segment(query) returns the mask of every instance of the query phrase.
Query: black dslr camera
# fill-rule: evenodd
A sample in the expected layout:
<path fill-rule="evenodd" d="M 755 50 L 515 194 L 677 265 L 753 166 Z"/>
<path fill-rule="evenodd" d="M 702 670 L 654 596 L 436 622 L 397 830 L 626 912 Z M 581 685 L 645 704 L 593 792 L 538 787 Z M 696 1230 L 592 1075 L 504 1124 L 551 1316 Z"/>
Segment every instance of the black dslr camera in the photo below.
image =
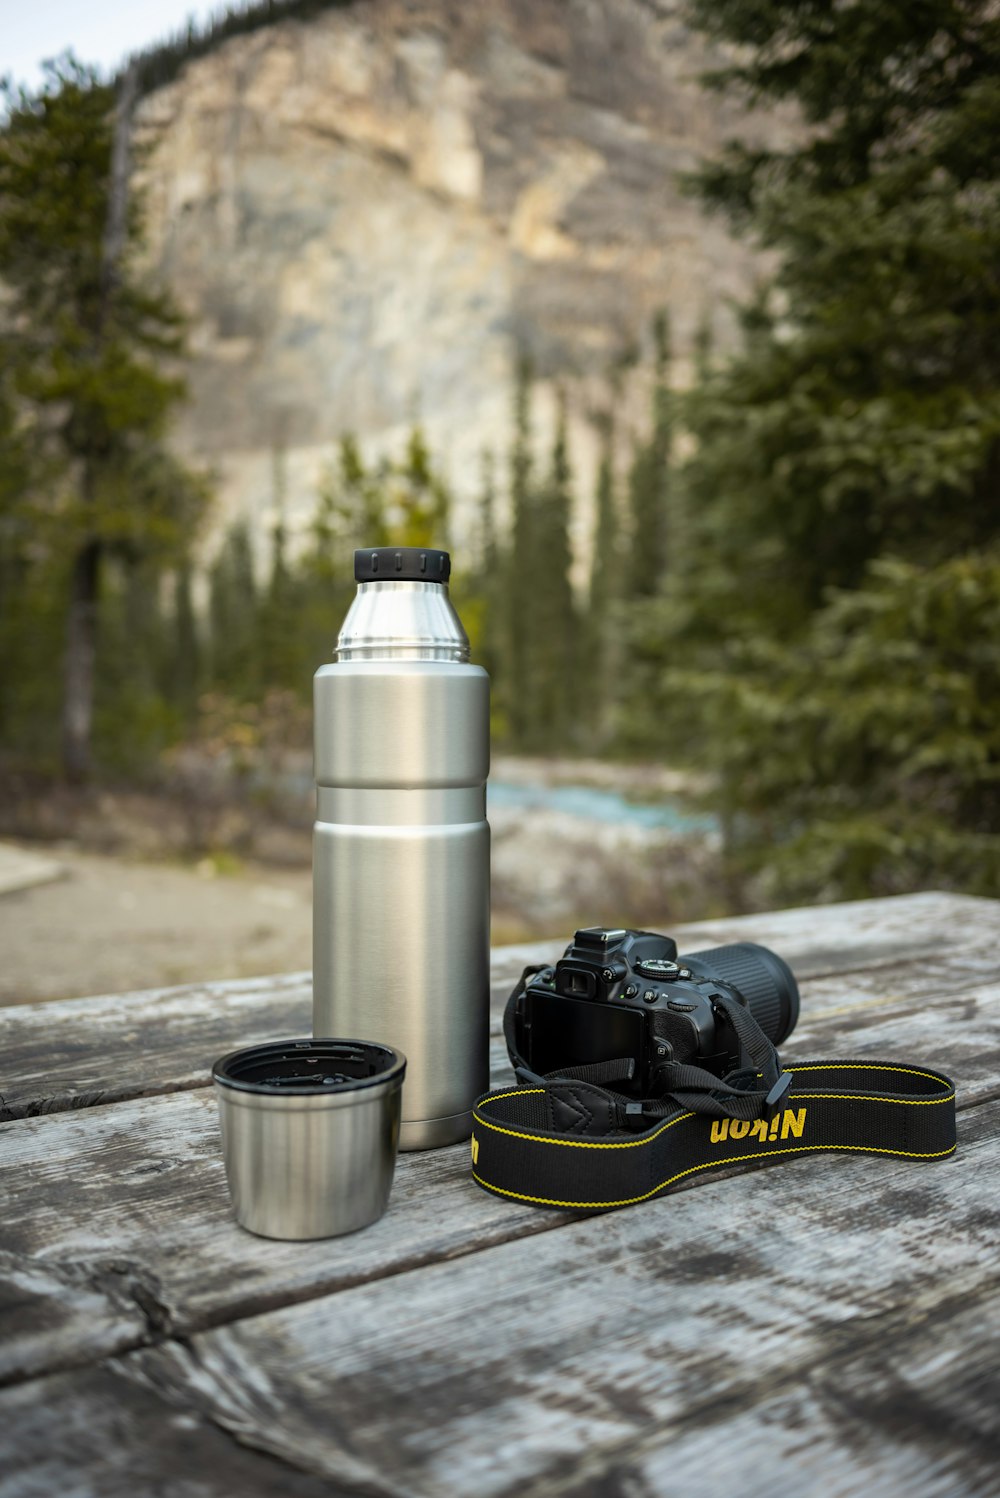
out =
<path fill-rule="evenodd" d="M 527 970 L 513 996 L 513 1061 L 537 1075 L 627 1058 L 634 1062 L 631 1078 L 613 1083 L 616 1090 L 635 1097 L 659 1097 L 666 1089 L 665 1069 L 673 1063 L 693 1063 L 721 1077 L 741 1066 L 740 1043 L 719 996 L 733 999 L 750 1011 L 772 1044 L 779 1045 L 793 1030 L 799 1015 L 799 993 L 791 969 L 776 953 L 753 943 L 737 943 L 679 957 L 675 941 L 667 936 L 621 929 L 580 929 L 555 967 Z"/>

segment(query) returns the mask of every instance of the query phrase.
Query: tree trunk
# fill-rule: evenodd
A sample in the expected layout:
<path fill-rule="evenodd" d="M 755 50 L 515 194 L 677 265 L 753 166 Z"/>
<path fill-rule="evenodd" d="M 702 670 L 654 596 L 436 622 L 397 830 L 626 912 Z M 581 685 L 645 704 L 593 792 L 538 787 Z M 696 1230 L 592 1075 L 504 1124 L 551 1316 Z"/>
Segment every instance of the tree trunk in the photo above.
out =
<path fill-rule="evenodd" d="M 63 762 L 65 774 L 71 782 L 79 783 L 86 779 L 90 769 L 97 607 L 101 546 L 95 538 L 83 542 L 75 557 L 72 570 L 64 671 L 63 718 Z"/>
<path fill-rule="evenodd" d="M 97 606 L 102 545 L 99 539 L 92 537 L 82 543 L 75 556 L 72 569 L 64 667 L 63 718 L 63 765 L 69 781 L 80 784 L 90 773 L 96 643 Z M 95 355 L 100 349 L 108 316 L 121 271 L 121 261 L 127 237 L 131 132 L 138 85 L 138 70 L 134 61 L 128 68 L 119 87 L 112 142 L 107 205 L 101 262 L 101 294 L 95 331 Z M 92 455 L 84 463 L 82 494 L 85 511 L 93 510 L 95 477 Z"/>

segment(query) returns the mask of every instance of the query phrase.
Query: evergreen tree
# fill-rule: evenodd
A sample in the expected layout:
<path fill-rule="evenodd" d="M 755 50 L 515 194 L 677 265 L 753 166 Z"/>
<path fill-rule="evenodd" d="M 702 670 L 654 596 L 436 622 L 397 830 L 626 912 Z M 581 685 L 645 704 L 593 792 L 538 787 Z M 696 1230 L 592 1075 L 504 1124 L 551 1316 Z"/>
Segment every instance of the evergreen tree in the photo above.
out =
<path fill-rule="evenodd" d="M 146 774 L 180 729 L 180 716 L 169 696 L 170 680 L 169 633 L 163 605 L 161 568 L 149 558 L 134 560 L 112 554 L 107 558 L 98 609 L 98 633 L 101 643 L 101 669 L 94 687 L 94 749 L 102 767 L 134 776 Z"/>
<path fill-rule="evenodd" d="M 49 67 L 44 85 L 36 95 L 4 85 L 0 149 L 0 363 L 19 429 L 18 448 L 26 433 L 33 452 L 31 483 L 19 499 L 51 547 L 49 576 L 65 589 L 64 767 L 78 779 L 89 771 L 99 602 L 103 572 L 110 556 L 169 557 L 187 540 L 204 502 L 204 490 L 167 452 L 161 443 L 169 413 L 182 394 L 181 383 L 162 372 L 163 357 L 179 351 L 179 319 L 169 302 L 141 278 L 136 266 L 141 240 L 140 204 L 126 192 L 130 165 L 127 124 L 135 98 L 135 74 L 126 74 L 118 97 L 70 58 Z"/>
<path fill-rule="evenodd" d="M 490 674 L 492 682 L 491 709 L 496 731 L 503 736 L 507 725 L 506 694 L 507 678 L 503 668 L 505 656 L 504 626 L 506 619 L 506 565 L 501 553 L 496 516 L 496 480 L 494 454 L 487 448 L 482 455 L 473 587 L 479 605 L 478 624 L 478 660 Z"/>
<path fill-rule="evenodd" d="M 342 572 L 353 579 L 353 550 L 360 548 L 390 545 L 390 531 L 384 469 L 379 475 L 366 468 L 356 437 L 349 433 L 341 437 L 335 462 L 324 474 L 319 491 L 317 508 L 312 527 L 313 545 L 311 565 L 328 569 L 331 580 Z"/>
<path fill-rule="evenodd" d="M 576 613 L 570 577 L 571 557 L 570 533 L 571 479 L 567 442 L 565 396 L 560 392 L 550 472 L 538 495 L 533 526 L 535 535 L 536 585 L 530 612 L 531 640 L 526 687 L 527 704 L 530 717 L 526 729 L 526 747 L 539 750 L 563 749 L 576 736 L 575 714 L 577 677 L 576 660 L 578 637 Z"/>
<path fill-rule="evenodd" d="M 968 694 L 988 688 L 996 651 L 979 632 L 993 617 L 1000 535 L 1000 305 L 993 286 L 1000 253 L 1000 18 L 987 0 L 801 6 L 789 0 L 693 0 L 695 21 L 712 36 L 743 49 L 715 84 L 798 104 L 810 128 L 777 151 L 735 145 L 699 178 L 703 195 L 780 256 L 780 270 L 744 315 L 744 349 L 735 360 L 708 373 L 685 407 L 697 447 L 681 476 L 685 516 L 683 565 L 663 600 L 648 609 L 640 625 L 649 672 L 665 699 L 686 701 L 674 735 L 720 776 L 718 798 L 731 815 L 734 854 L 746 868 L 763 867 L 791 894 L 863 893 L 913 879 L 982 887 L 997 865 L 998 698 L 971 712 Z"/>
<path fill-rule="evenodd" d="M 391 538 L 386 544 L 447 549 L 450 500 L 448 488 L 441 474 L 435 470 L 423 431 L 416 425 L 410 432 L 403 462 L 386 466 L 383 482 L 387 493 L 387 506 Z"/>
<path fill-rule="evenodd" d="M 170 695 L 178 710 L 183 725 L 189 726 L 195 718 L 198 699 L 202 683 L 202 647 L 193 600 L 191 562 L 185 557 L 175 576 L 172 627 L 172 655 L 170 675 Z"/>
<path fill-rule="evenodd" d="M 478 530 L 476 549 L 478 565 L 481 573 L 488 578 L 498 567 L 500 550 L 496 511 L 497 494 L 496 489 L 496 467 L 494 454 L 491 449 L 484 449 L 481 458 L 481 480 L 479 497 Z"/>
<path fill-rule="evenodd" d="M 299 638 L 308 641 L 313 663 L 329 657 L 332 640 L 354 594 L 353 555 L 355 549 L 388 546 L 447 547 L 450 501 L 449 487 L 430 450 L 421 428 L 412 428 L 402 459 L 384 456 L 372 467 L 365 464 L 355 437 L 342 437 L 336 464 L 324 475 L 312 530 L 312 543 L 292 581 L 301 617 Z"/>
<path fill-rule="evenodd" d="M 621 539 L 614 471 L 615 418 L 613 408 L 600 418 L 601 453 L 596 481 L 594 543 L 589 586 L 589 612 L 596 631 L 605 632 L 613 604 L 618 600 L 621 590 Z"/>
<path fill-rule="evenodd" d="M 257 621 L 259 669 L 262 690 L 301 691 L 312 674 L 304 655 L 304 644 L 300 623 L 303 605 L 301 578 L 289 564 L 286 554 L 287 536 L 285 518 L 287 485 L 285 451 L 277 445 L 272 453 L 272 508 L 276 518 L 271 534 L 270 576 L 260 596 Z"/>
<path fill-rule="evenodd" d="M 249 531 L 244 522 L 239 522 L 230 529 L 210 570 L 211 681 L 215 688 L 242 701 L 252 701 L 258 698 L 261 686 L 261 660 L 259 646 L 259 606 Z"/>
<path fill-rule="evenodd" d="M 61 697 L 58 666 L 64 643 L 64 597 L 67 580 L 55 529 L 57 521 L 37 513 L 35 498 L 55 476 L 45 472 L 27 426 L 19 417 L 11 379 L 11 366 L 0 343 L 0 662 L 0 738 L 8 755 L 17 750 L 34 767 L 52 768 L 52 724 L 58 723 Z"/>
<path fill-rule="evenodd" d="M 615 413 L 613 405 L 599 420 L 601 436 L 601 453 L 596 481 L 594 535 L 588 598 L 587 636 L 591 689 L 588 710 L 594 747 L 599 750 L 606 747 L 613 723 L 619 696 L 620 670 L 620 617 L 623 598 L 624 576 L 621 529 L 614 471 L 615 435 Z"/>
<path fill-rule="evenodd" d="M 703 489 L 714 487 L 726 512 L 727 565 L 742 555 L 748 606 L 802 617 L 821 603 L 827 587 L 858 586 L 871 559 L 886 551 L 931 562 L 994 538 L 998 513 L 997 414 L 1000 308 L 988 282 L 997 252 L 1000 188 L 991 128 L 1000 120 L 1000 21 L 986 4 L 933 3 L 917 11 L 898 0 L 814 12 L 787 2 L 772 6 L 749 59 L 715 80 L 798 101 L 817 128 L 812 139 L 782 152 L 758 153 L 737 145 L 702 177 L 702 191 L 784 255 L 775 284 L 747 314 L 747 354 L 706 389 L 693 409 L 699 437 L 698 478 Z M 695 7 L 701 25 L 732 40 L 745 36 L 757 7 L 727 2 Z M 846 97 L 830 86 L 836 70 L 852 83 Z"/>
<path fill-rule="evenodd" d="M 261 596 L 257 619 L 259 670 L 262 690 L 272 689 L 304 693 L 316 664 L 309 671 L 308 661 L 303 658 L 303 637 L 299 625 L 302 609 L 300 576 L 289 566 L 286 556 L 286 536 L 284 523 L 279 520 L 272 533 L 271 569 L 267 586 Z"/>
<path fill-rule="evenodd" d="M 943 885 L 992 896 L 1000 883 L 1000 648 L 1000 556 L 995 549 L 928 567 L 896 560 L 875 561 L 860 588 L 834 592 L 792 645 L 761 636 L 741 657 L 742 670 L 688 684 L 687 701 L 703 704 L 714 739 L 710 761 L 722 772 L 713 800 L 719 814 L 754 833 L 734 839 L 736 871 L 757 874 L 761 896 L 768 904 L 801 898 L 863 898 Z"/>
<path fill-rule="evenodd" d="M 532 645 L 534 637 L 533 611 L 537 584 L 539 555 L 532 476 L 531 396 L 533 373 L 530 359 L 522 352 L 516 363 L 514 394 L 514 431 L 510 465 L 510 483 L 512 526 L 511 555 L 507 591 L 508 644 L 506 698 L 508 703 L 512 741 L 517 747 L 526 743 L 532 712 Z"/>
<path fill-rule="evenodd" d="M 668 492 L 672 440 L 671 417 L 669 326 L 666 313 L 661 311 L 653 322 L 654 379 L 649 437 L 636 450 L 629 476 L 629 492 L 632 538 L 632 557 L 629 576 L 631 595 L 636 598 L 653 597 L 662 588 L 668 564 Z"/>
<path fill-rule="evenodd" d="M 330 658 L 340 624 L 355 593 L 353 559 L 354 549 L 389 544 L 384 496 L 381 486 L 366 468 L 355 436 L 345 433 L 338 446 L 336 461 L 323 474 L 310 531 L 310 542 L 298 566 L 298 590 L 302 610 L 298 628 L 303 645 L 304 663 L 313 670 L 322 662 Z M 302 676 L 312 676 L 307 669 Z"/>

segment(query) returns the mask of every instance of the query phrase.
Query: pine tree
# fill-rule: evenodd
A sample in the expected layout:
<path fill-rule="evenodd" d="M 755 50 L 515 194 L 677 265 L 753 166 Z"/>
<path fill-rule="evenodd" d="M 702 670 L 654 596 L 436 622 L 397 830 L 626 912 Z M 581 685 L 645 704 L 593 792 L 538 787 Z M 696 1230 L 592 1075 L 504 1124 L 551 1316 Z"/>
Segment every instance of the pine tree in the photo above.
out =
<path fill-rule="evenodd" d="M 993 285 L 1000 254 L 1000 18 L 987 0 L 801 6 L 790 0 L 694 0 L 693 15 L 708 35 L 743 49 L 714 82 L 761 99 L 795 100 L 810 128 L 773 151 L 735 144 L 700 176 L 702 194 L 780 258 L 777 274 L 745 312 L 741 355 L 706 373 L 684 409 L 696 448 L 682 475 L 685 565 L 642 622 L 650 689 L 655 673 L 663 704 L 683 699 L 687 749 L 719 776 L 717 799 L 734 831 L 732 853 L 743 868 L 764 870 L 786 896 L 822 897 L 904 887 L 908 879 L 984 889 L 998 868 L 1000 731 L 996 694 L 973 710 L 990 681 L 996 658 L 982 633 L 995 611 L 1000 530 L 1000 305 Z"/>
<path fill-rule="evenodd" d="M 535 605 L 539 555 L 532 476 L 531 396 L 533 375 L 530 359 L 522 352 L 516 364 L 514 394 L 514 433 L 510 464 L 510 482 L 512 525 L 511 559 L 508 577 L 507 600 L 508 681 L 506 687 L 512 742 L 519 748 L 525 744 L 532 715 L 532 646 L 534 638 L 533 610 Z"/>
<path fill-rule="evenodd" d="M 415 425 L 409 435 L 405 456 L 402 463 L 390 465 L 386 471 L 391 538 L 387 544 L 447 549 L 450 500 L 448 488 L 442 476 L 435 469 L 423 430 Z"/>
<path fill-rule="evenodd" d="M 661 311 L 653 322 L 654 379 L 649 437 L 638 446 L 629 475 L 629 493 L 631 516 L 631 542 L 630 591 L 634 598 L 651 598 L 662 588 L 668 564 L 669 478 L 672 440 L 671 417 L 669 326 L 666 313 Z"/>
<path fill-rule="evenodd" d="M 256 701 L 261 688 L 261 663 L 259 647 L 259 604 L 249 532 L 245 522 L 238 522 L 229 531 L 210 571 L 211 680 L 214 688 L 241 701 Z"/>
<path fill-rule="evenodd" d="M 169 697 L 169 633 L 163 604 L 162 571 L 151 559 L 132 560 L 112 555 L 107 559 L 98 613 L 98 630 L 102 648 L 102 667 L 94 688 L 94 744 L 96 757 L 103 767 L 133 776 L 146 774 L 176 735 L 181 721 Z"/>
<path fill-rule="evenodd" d="M 94 74 L 69 59 L 49 67 L 44 85 L 35 96 L 6 84 L 1 91 L 5 117 L 0 128 L 0 278 L 5 292 L 0 311 L 0 363 L 5 366 L 7 396 L 35 454 L 33 481 L 22 497 L 51 542 L 52 576 L 62 575 L 66 589 L 63 715 L 64 763 L 67 774 L 79 780 L 89 769 L 101 576 L 110 557 L 169 556 L 187 541 L 205 501 L 204 490 L 164 448 L 162 438 L 169 414 L 183 392 L 180 381 L 163 373 L 163 358 L 179 351 L 180 320 L 170 304 L 136 269 L 141 239 L 140 204 L 126 192 L 130 166 L 128 124 L 135 98 L 135 74 L 127 71 L 118 94 L 97 82 Z"/>
<path fill-rule="evenodd" d="M 193 599 L 191 562 L 185 557 L 175 575 L 172 629 L 172 656 L 170 678 L 170 695 L 186 727 L 194 721 L 202 682 L 202 647 Z"/>
<path fill-rule="evenodd" d="M 620 633 L 624 583 L 621 529 L 615 479 L 615 411 L 613 406 L 600 417 L 601 453 L 596 481 L 594 539 L 588 594 L 587 637 L 591 685 L 588 709 L 593 747 L 599 750 L 605 748 L 612 728 L 620 691 Z"/>
<path fill-rule="evenodd" d="M 503 567 L 496 521 L 496 482 L 494 454 L 487 448 L 482 454 L 474 574 L 474 589 L 481 603 L 478 659 L 495 681 L 492 708 L 495 716 L 505 716 L 502 690 L 506 683 L 502 675 L 496 681 L 504 653 L 505 601 Z"/>
<path fill-rule="evenodd" d="M 614 471 L 615 417 L 613 407 L 599 421 L 601 432 L 601 453 L 596 481 L 594 543 L 589 586 L 589 613 L 596 630 L 604 633 L 613 603 L 619 598 L 621 590 L 621 539 Z"/>
<path fill-rule="evenodd" d="M 261 690 L 295 691 L 303 695 L 312 673 L 303 657 L 303 641 L 299 623 L 302 606 L 302 584 L 296 571 L 290 567 L 286 555 L 286 533 L 283 521 L 279 520 L 272 531 L 271 565 L 268 583 L 260 598 L 257 622 L 257 647 Z"/>
<path fill-rule="evenodd" d="M 550 471 L 538 494 L 534 521 L 537 583 L 531 609 L 531 641 L 526 695 L 530 717 L 526 730 L 526 746 L 540 750 L 564 749 L 575 735 L 577 620 L 570 575 L 572 557 L 569 528 L 572 502 L 565 395 L 560 391 Z"/>

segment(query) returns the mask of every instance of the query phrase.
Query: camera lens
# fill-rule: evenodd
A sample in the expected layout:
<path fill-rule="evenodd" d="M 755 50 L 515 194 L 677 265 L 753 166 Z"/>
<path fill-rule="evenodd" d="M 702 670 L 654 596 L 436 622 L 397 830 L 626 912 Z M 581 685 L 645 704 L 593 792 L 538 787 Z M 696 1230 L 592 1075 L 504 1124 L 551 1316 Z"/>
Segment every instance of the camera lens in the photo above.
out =
<path fill-rule="evenodd" d="M 774 1045 L 780 1045 L 793 1030 L 798 1020 L 800 1003 L 796 980 L 787 963 L 769 948 L 752 943 L 737 943 L 683 956 L 683 960 L 697 975 L 715 979 L 736 989 L 745 999 L 752 1014 Z"/>

